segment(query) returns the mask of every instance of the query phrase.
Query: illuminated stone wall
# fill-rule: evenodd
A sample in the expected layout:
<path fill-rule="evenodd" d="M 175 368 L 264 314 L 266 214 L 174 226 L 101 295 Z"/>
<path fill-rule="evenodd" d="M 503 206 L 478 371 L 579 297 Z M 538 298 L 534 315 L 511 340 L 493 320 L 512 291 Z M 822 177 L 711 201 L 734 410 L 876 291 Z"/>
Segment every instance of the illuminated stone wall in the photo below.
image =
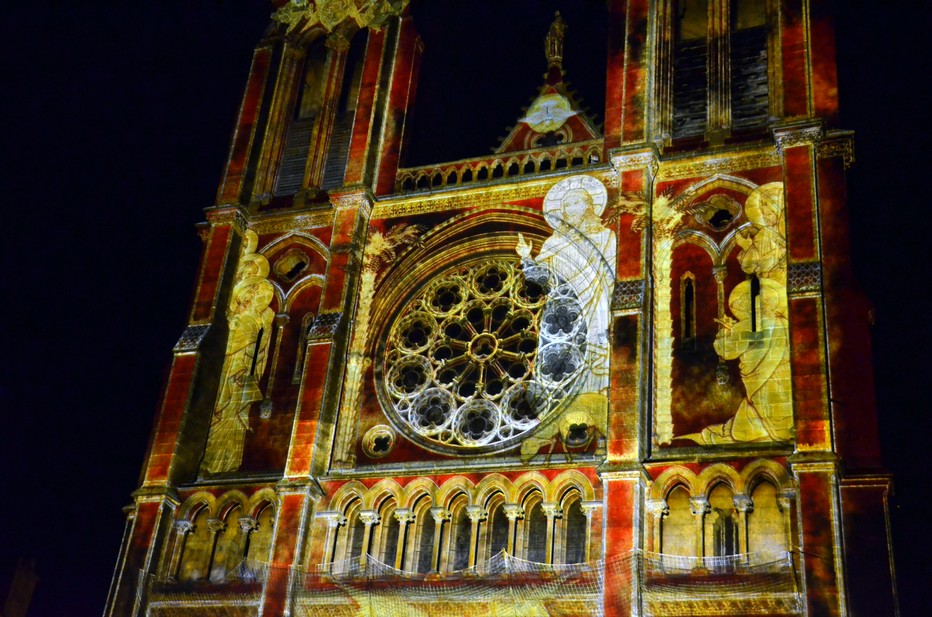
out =
<path fill-rule="evenodd" d="M 522 614 L 674 615 L 765 614 L 845 615 L 855 613 L 866 591 L 845 586 L 848 568 L 875 576 L 877 593 L 893 606 L 889 548 L 870 563 L 846 563 L 842 546 L 885 532 L 888 479 L 880 470 L 871 380 L 859 361 L 868 351 L 865 301 L 850 284 L 843 179 L 853 159 L 852 135 L 838 128 L 830 23 L 819 2 L 610 0 L 605 11 L 609 34 L 604 128 L 600 129 L 564 82 L 562 63 L 567 25 L 557 16 L 545 38 L 547 72 L 531 103 L 492 155 L 413 168 L 399 167 L 423 49 L 408 2 L 278 2 L 268 34 L 257 46 L 216 203 L 199 229 L 204 247 L 188 326 L 178 342 L 108 600 L 107 615 L 463 613 Z"/>

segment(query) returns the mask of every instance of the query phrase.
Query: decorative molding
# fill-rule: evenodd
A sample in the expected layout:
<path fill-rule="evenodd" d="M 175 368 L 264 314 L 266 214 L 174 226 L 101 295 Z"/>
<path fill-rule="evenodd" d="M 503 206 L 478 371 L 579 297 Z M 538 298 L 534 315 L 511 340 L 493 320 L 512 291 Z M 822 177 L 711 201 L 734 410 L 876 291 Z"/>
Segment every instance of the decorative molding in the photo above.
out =
<path fill-rule="evenodd" d="M 642 307 L 644 298 L 644 291 L 645 287 L 643 279 L 616 280 L 611 305 L 612 310 L 638 309 Z"/>
<path fill-rule="evenodd" d="M 848 169 L 854 164 L 855 160 L 854 139 L 850 136 L 844 136 L 842 137 L 827 139 L 818 143 L 816 149 L 817 159 L 841 157 L 843 160 L 844 169 Z"/>
<path fill-rule="evenodd" d="M 178 534 L 182 535 L 186 535 L 192 533 L 196 530 L 196 526 L 190 521 L 186 520 L 176 520 L 174 524 L 175 529 Z"/>
<path fill-rule="evenodd" d="M 818 261 L 805 262 L 789 263 L 787 270 L 787 294 L 794 295 L 804 294 L 821 291 L 823 281 L 821 263 Z"/>
<path fill-rule="evenodd" d="M 381 518 L 378 512 L 374 510 L 363 510 L 359 512 L 359 518 L 364 524 L 368 526 L 378 524 L 381 522 Z"/>
<path fill-rule="evenodd" d="M 205 215 L 208 222 L 213 226 L 230 225 L 241 233 L 247 228 L 248 222 L 242 211 L 237 207 L 221 207 L 207 210 Z"/>
<path fill-rule="evenodd" d="M 541 502 L 541 507 L 545 515 L 549 518 L 563 518 L 563 511 L 559 503 L 551 502 Z"/>
<path fill-rule="evenodd" d="M 337 331 L 342 320 L 343 311 L 335 311 L 331 312 L 325 312 L 318 315 L 314 320 L 307 334 L 307 340 L 311 341 L 329 339 L 333 337 Z"/>
<path fill-rule="evenodd" d="M 754 150 L 746 152 L 737 152 L 726 155 L 708 156 L 697 159 L 693 158 L 661 162 L 658 172 L 658 180 L 667 181 L 711 176 L 717 174 L 727 174 L 739 171 L 758 168 L 779 166 L 783 163 L 780 154 L 776 149 L 769 147 L 765 150 Z"/>
<path fill-rule="evenodd" d="M 210 324 L 197 324 L 193 325 L 188 325 L 173 348 L 173 353 L 178 354 L 183 354 L 196 353 L 202 341 L 210 328 Z"/>
<path fill-rule="evenodd" d="M 657 170 L 657 155 L 652 151 L 642 151 L 629 154 L 615 154 L 611 155 L 610 160 L 613 171 L 617 173 L 634 170 L 641 170 L 647 168 Z"/>
<path fill-rule="evenodd" d="M 823 128 L 819 125 L 805 125 L 801 126 L 778 128 L 773 130 L 774 138 L 778 151 L 782 153 L 787 148 L 808 145 L 816 145 L 823 139 Z"/>
<path fill-rule="evenodd" d="M 332 227 L 334 218 L 334 210 L 329 207 L 316 212 L 295 215 L 293 214 L 284 217 L 278 216 L 256 220 L 251 223 L 250 227 L 260 234 L 282 233 L 286 232 L 308 230 L 326 227 Z"/>

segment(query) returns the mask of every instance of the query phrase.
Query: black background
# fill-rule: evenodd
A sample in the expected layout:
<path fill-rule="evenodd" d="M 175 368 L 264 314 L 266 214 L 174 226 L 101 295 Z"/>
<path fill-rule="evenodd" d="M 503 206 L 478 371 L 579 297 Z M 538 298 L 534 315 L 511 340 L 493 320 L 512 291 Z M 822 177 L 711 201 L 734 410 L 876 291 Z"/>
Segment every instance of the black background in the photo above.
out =
<path fill-rule="evenodd" d="M 172 348 L 186 322 L 200 247 L 193 226 L 214 199 L 254 46 L 264 31 L 271 5 L 265 1 L 68 2 L 49 0 L 5 7 L 2 20 L 0 173 L 2 343 L 0 390 L 0 594 L 19 557 L 35 558 L 40 578 L 29 616 L 101 615 L 124 524 L 121 508 L 131 501 Z M 926 151 L 928 146 L 929 14 L 924 2 L 839 2 L 837 25 L 842 127 L 857 130 L 857 162 L 849 174 L 849 198 L 855 270 L 876 308 L 873 351 L 885 460 L 897 478 L 892 507 L 902 613 L 920 614 L 922 586 L 927 582 L 930 527 L 922 480 L 931 444 L 927 385 L 930 381 L 930 264 Z M 605 25 L 588 16 L 600 2 L 487 1 L 460 2 L 433 0 L 414 5 L 426 48 L 414 126 L 412 164 L 480 156 L 496 145 L 534 95 L 544 69 L 543 39 L 556 6 L 569 24 L 566 47 L 568 77 L 602 121 Z"/>

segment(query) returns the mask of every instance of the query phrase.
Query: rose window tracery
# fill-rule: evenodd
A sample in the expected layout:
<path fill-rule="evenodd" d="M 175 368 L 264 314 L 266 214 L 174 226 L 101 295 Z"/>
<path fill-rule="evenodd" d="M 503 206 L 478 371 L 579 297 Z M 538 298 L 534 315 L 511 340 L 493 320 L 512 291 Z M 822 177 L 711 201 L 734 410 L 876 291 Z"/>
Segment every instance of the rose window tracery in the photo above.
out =
<path fill-rule="evenodd" d="M 403 306 L 389 331 L 377 370 L 381 400 L 407 436 L 436 450 L 448 452 L 475 452 L 506 448 L 517 443 L 523 435 L 541 423 L 572 391 L 583 369 L 586 341 L 586 326 L 579 303 L 571 287 L 542 266 L 499 259 L 459 266 L 437 277 Z"/>

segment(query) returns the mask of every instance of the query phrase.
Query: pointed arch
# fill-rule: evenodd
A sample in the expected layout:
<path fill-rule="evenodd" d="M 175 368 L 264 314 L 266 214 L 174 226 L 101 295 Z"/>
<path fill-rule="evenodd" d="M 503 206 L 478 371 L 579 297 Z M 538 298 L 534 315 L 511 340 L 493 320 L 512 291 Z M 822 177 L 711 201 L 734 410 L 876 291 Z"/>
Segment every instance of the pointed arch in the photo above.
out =
<path fill-rule="evenodd" d="M 449 509 L 450 504 L 457 494 L 462 493 L 466 495 L 469 505 L 473 505 L 473 498 L 475 491 L 475 485 L 468 479 L 461 476 L 456 476 L 445 481 L 440 487 L 435 496 L 435 501 L 436 505 Z"/>
<path fill-rule="evenodd" d="M 439 488 L 433 479 L 421 477 L 414 480 L 405 485 L 403 493 L 403 503 L 406 508 L 413 509 L 415 505 L 419 503 L 422 498 L 426 496 L 433 506 L 435 502 L 434 496 Z"/>
<path fill-rule="evenodd" d="M 386 478 L 379 481 L 367 490 L 363 500 L 363 508 L 369 510 L 379 510 L 383 504 L 388 499 L 393 499 L 396 504 L 401 504 L 403 501 L 403 490 L 398 482 L 391 478 Z"/>
<path fill-rule="evenodd" d="M 547 496 L 547 500 L 553 502 L 561 502 L 567 491 L 574 488 L 578 490 L 580 494 L 580 498 L 585 501 L 591 501 L 595 499 L 595 492 L 588 477 L 577 470 L 570 469 L 559 473 L 551 482 Z"/>
<path fill-rule="evenodd" d="M 665 500 L 671 491 L 678 485 L 684 486 L 689 494 L 694 496 L 699 494 L 695 489 L 697 485 L 697 479 L 695 474 L 687 468 L 680 466 L 673 466 L 663 471 L 651 484 L 650 493 L 652 499 L 661 499 Z"/>
<path fill-rule="evenodd" d="M 740 474 L 732 466 L 722 463 L 715 463 L 702 470 L 698 477 L 698 486 L 695 487 L 696 495 L 708 498 L 711 492 L 717 484 L 723 483 L 729 487 L 734 494 L 740 494 L 744 493 L 744 482 Z"/>

